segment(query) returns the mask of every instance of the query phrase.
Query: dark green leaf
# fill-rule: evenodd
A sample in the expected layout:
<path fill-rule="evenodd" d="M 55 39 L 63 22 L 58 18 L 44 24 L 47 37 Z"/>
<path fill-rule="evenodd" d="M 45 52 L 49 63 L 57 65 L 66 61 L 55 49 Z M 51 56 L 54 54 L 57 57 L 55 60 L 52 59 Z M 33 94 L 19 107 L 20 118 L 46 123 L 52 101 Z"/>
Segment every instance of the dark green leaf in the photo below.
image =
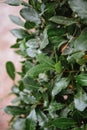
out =
<path fill-rule="evenodd" d="M 12 15 L 9 15 L 10 18 L 12 22 L 20 26 L 24 26 L 24 22 L 22 21 L 20 17 Z"/>
<path fill-rule="evenodd" d="M 35 27 L 35 23 L 27 21 L 26 21 L 24 25 L 25 28 L 27 29 L 31 29 Z"/>
<path fill-rule="evenodd" d="M 49 20 L 55 23 L 65 25 L 67 26 L 77 23 L 75 20 L 67 17 L 61 16 L 54 16 L 49 19 Z"/>
<path fill-rule="evenodd" d="M 28 35 L 28 32 L 22 29 L 13 29 L 12 28 L 11 33 L 19 39 L 25 38 L 28 37 L 29 33 Z"/>
<path fill-rule="evenodd" d="M 62 129 L 66 129 L 74 127 L 76 124 L 76 123 L 73 119 L 69 118 L 57 118 L 59 119 L 54 119 L 51 123 L 58 128 Z"/>
<path fill-rule="evenodd" d="M 21 2 L 20 0 L 6 0 L 5 3 L 10 5 L 13 6 L 18 6 L 22 3 Z"/>
<path fill-rule="evenodd" d="M 78 84 L 82 85 L 83 86 L 87 86 L 87 74 L 81 74 L 75 77 Z"/>
<path fill-rule="evenodd" d="M 27 112 L 27 111 L 20 107 L 16 106 L 8 106 L 4 108 L 4 111 L 9 114 L 16 115 L 26 114 Z"/>
<path fill-rule="evenodd" d="M 36 23 L 36 24 L 40 24 L 41 23 L 38 13 L 35 11 L 36 10 L 31 7 L 27 8 L 23 8 L 20 12 L 21 15 L 25 20 Z"/>
<path fill-rule="evenodd" d="M 14 80 L 15 78 L 15 68 L 14 64 L 10 61 L 9 60 L 6 64 L 6 68 L 7 72 L 10 77 L 10 78 Z"/>

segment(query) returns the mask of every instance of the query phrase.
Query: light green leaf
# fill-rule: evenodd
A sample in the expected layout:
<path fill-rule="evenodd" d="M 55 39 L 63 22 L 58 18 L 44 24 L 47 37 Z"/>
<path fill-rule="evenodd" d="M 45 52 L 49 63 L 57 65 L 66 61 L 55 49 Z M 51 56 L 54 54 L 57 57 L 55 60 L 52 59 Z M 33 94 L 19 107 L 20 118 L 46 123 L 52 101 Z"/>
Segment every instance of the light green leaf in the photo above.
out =
<path fill-rule="evenodd" d="M 34 122 L 37 122 L 37 117 L 35 109 L 32 109 L 30 113 L 27 117 L 27 119 L 28 119 Z"/>
<path fill-rule="evenodd" d="M 74 41 L 72 43 L 74 46 L 75 50 L 80 51 L 87 51 L 87 29 L 84 29 L 78 38 Z"/>
<path fill-rule="evenodd" d="M 74 19 L 62 16 L 54 16 L 49 19 L 49 20 L 55 23 L 64 25 L 68 26 L 76 23 L 78 22 L 74 20 Z"/>
<path fill-rule="evenodd" d="M 35 97 L 32 95 L 28 93 L 20 92 L 20 96 L 21 100 L 27 104 L 35 104 L 37 102 Z"/>
<path fill-rule="evenodd" d="M 41 38 L 40 50 L 41 49 L 43 49 L 49 44 L 47 32 L 47 30 L 46 28 L 43 32 L 43 33 L 40 38 Z"/>
<path fill-rule="evenodd" d="M 84 110 L 87 106 L 87 94 L 84 92 L 85 93 L 79 92 L 74 99 L 75 108 L 80 111 L 84 111 Z"/>
<path fill-rule="evenodd" d="M 63 129 L 67 129 L 72 127 L 76 125 L 76 123 L 73 119 L 69 118 L 57 118 L 59 119 L 54 119 L 52 122 L 52 124 L 58 128 Z"/>
<path fill-rule="evenodd" d="M 53 62 L 55 61 L 51 61 L 53 60 L 49 57 L 43 54 L 39 54 L 38 56 L 37 54 L 37 59 L 41 64 L 45 64 L 49 66 L 50 67 L 54 68 L 55 63 Z"/>
<path fill-rule="evenodd" d="M 13 6 L 18 6 L 22 3 L 21 2 L 20 0 L 6 0 L 5 3 L 10 5 Z"/>
<path fill-rule="evenodd" d="M 22 118 L 17 118 L 16 121 L 14 121 L 12 126 L 14 130 L 25 130 L 26 128 L 26 120 Z"/>
<path fill-rule="evenodd" d="M 33 59 L 36 55 L 37 51 L 35 48 L 27 48 L 26 51 L 28 56 L 32 57 Z"/>
<path fill-rule="evenodd" d="M 69 4 L 72 10 L 77 13 L 80 18 L 81 16 L 81 19 L 86 19 L 87 21 L 87 1 L 85 0 L 69 0 Z"/>
<path fill-rule="evenodd" d="M 55 83 L 55 84 L 52 91 L 52 95 L 53 97 L 59 93 L 60 92 L 67 87 L 68 87 L 69 82 L 70 82 L 69 78 L 63 78 L 61 79 Z"/>
<path fill-rule="evenodd" d="M 61 73 L 62 69 L 62 66 L 60 61 L 55 64 L 55 69 L 57 73 Z"/>
<path fill-rule="evenodd" d="M 31 39 L 26 42 L 26 45 L 30 48 L 34 49 L 38 48 L 40 43 L 41 43 L 40 39 L 36 38 L 37 39 Z"/>
<path fill-rule="evenodd" d="M 15 78 L 15 68 L 14 64 L 10 61 L 9 60 L 6 64 L 6 69 L 8 74 L 13 81 Z"/>
<path fill-rule="evenodd" d="M 10 18 L 12 22 L 20 26 L 24 26 L 24 22 L 22 21 L 20 17 L 12 15 L 9 15 Z"/>
<path fill-rule="evenodd" d="M 23 8 L 20 12 L 21 15 L 25 20 L 36 23 L 37 25 L 41 23 L 41 21 L 38 14 L 35 10 L 36 9 L 31 8 L 33 7 L 29 7 L 27 8 Z"/>
<path fill-rule="evenodd" d="M 29 36 L 28 32 L 22 29 L 13 29 L 12 28 L 11 33 L 19 39 L 25 38 Z"/>
<path fill-rule="evenodd" d="M 82 85 L 83 86 L 87 86 L 87 74 L 81 74 L 75 77 L 78 84 Z"/>
<path fill-rule="evenodd" d="M 37 65 L 31 68 L 27 73 L 27 75 L 31 77 L 35 77 L 39 75 L 41 73 L 43 73 L 49 70 L 52 70 L 53 68 L 45 64 L 41 64 Z"/>

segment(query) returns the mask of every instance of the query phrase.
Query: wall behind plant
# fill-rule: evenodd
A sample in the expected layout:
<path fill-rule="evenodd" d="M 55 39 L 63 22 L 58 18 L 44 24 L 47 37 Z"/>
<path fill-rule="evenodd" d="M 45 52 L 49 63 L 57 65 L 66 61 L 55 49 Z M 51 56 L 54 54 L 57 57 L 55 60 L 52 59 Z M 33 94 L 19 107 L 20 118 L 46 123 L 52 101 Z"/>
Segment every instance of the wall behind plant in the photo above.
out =
<path fill-rule="evenodd" d="M 6 130 L 8 129 L 8 125 L 9 125 L 8 121 L 10 118 L 10 116 L 9 116 L 3 112 L 2 108 L 7 105 L 10 104 L 11 99 L 12 101 L 13 96 L 6 96 L 10 93 L 11 89 L 12 84 L 13 86 L 13 81 L 9 78 L 6 72 L 5 65 L 6 61 L 13 61 L 15 65 L 17 70 L 19 71 L 21 67 L 20 68 L 20 63 L 18 63 L 22 60 L 21 59 L 18 55 L 17 56 L 11 48 L 10 50 L 10 46 L 15 42 L 15 37 L 9 32 L 11 29 L 16 27 L 10 20 L 8 16 L 10 14 L 14 14 L 14 15 L 18 14 L 19 6 L 18 8 L 7 6 L 9 5 L 3 4 L 0 0 L 0 130 Z M 17 80 L 20 77 L 16 77 Z"/>

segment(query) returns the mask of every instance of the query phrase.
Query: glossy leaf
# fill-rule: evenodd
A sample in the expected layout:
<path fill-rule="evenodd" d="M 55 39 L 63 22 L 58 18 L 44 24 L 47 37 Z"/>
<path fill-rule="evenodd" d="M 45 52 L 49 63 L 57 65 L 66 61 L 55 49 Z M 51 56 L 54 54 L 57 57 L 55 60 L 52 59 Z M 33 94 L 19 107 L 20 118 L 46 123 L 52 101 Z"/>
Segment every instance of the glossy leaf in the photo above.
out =
<path fill-rule="evenodd" d="M 63 90 L 63 89 L 67 88 L 70 81 L 68 78 L 63 78 L 59 80 L 60 81 L 55 82 L 55 84 L 52 91 L 52 95 L 53 97 Z"/>
<path fill-rule="evenodd" d="M 27 73 L 27 75 L 31 77 L 35 77 L 39 75 L 41 73 L 43 73 L 49 70 L 53 70 L 51 69 L 53 68 L 45 64 L 39 64 L 35 66 L 30 69 Z"/>
<path fill-rule="evenodd" d="M 85 93 L 80 92 L 77 96 L 76 94 L 76 97 L 74 99 L 75 108 L 80 111 L 84 111 L 84 110 L 87 106 L 87 94 Z"/>
<path fill-rule="evenodd" d="M 69 0 L 69 4 L 72 10 L 78 14 L 78 16 L 82 18 L 82 19 L 86 19 L 87 21 L 87 1 L 85 0 Z"/>
<path fill-rule="evenodd" d="M 9 15 L 10 18 L 12 22 L 20 26 L 24 26 L 24 22 L 22 21 L 20 17 L 12 15 Z"/>
<path fill-rule="evenodd" d="M 52 59 L 49 57 L 43 54 L 39 54 L 38 56 L 37 54 L 37 59 L 41 64 L 45 64 L 49 66 L 50 67 L 54 67 L 55 64 L 53 60 L 52 62 Z"/>
<path fill-rule="evenodd" d="M 78 84 L 80 84 L 82 86 L 87 86 L 87 74 L 81 74 L 75 77 Z"/>
<path fill-rule="evenodd" d="M 28 37 L 29 33 L 28 35 L 28 32 L 22 29 L 12 29 L 11 32 L 13 35 L 19 39 L 25 38 Z"/>
<path fill-rule="evenodd" d="M 14 64 L 10 61 L 9 60 L 6 64 L 6 69 L 8 74 L 13 81 L 15 78 L 15 68 Z"/>
<path fill-rule="evenodd" d="M 41 23 L 38 13 L 35 11 L 36 10 L 31 7 L 27 7 L 29 8 L 23 8 L 20 12 L 21 15 L 25 20 L 36 23 L 37 25 Z"/>
<path fill-rule="evenodd" d="M 15 115 L 19 115 L 27 113 L 28 112 L 23 109 L 23 108 L 16 106 L 8 106 L 4 108 L 4 111 L 9 114 Z"/>
<path fill-rule="evenodd" d="M 52 122 L 52 124 L 58 128 L 62 129 L 66 129 L 74 127 L 76 124 L 76 123 L 73 119 L 69 118 L 57 118 L 59 119 L 54 119 Z"/>
<path fill-rule="evenodd" d="M 20 0 L 6 0 L 5 3 L 10 5 L 13 6 L 18 6 L 22 3 L 21 2 Z"/>
<path fill-rule="evenodd" d="M 14 122 L 13 126 L 12 126 L 14 130 L 25 130 L 26 128 L 26 120 L 22 118 L 17 118 L 15 122 L 14 120 Z"/>
<path fill-rule="evenodd" d="M 65 25 L 67 26 L 77 23 L 75 20 L 67 17 L 61 16 L 54 16 L 49 19 L 49 20 L 55 23 Z"/>

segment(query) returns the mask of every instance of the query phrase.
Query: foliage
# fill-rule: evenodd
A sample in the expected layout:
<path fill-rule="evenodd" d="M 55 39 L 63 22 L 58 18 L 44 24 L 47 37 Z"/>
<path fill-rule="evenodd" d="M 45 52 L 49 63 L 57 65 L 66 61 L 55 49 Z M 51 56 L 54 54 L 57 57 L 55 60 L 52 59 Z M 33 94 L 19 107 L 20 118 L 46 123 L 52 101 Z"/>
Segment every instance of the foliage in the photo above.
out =
<path fill-rule="evenodd" d="M 10 126 L 12 130 L 86 130 L 87 128 L 87 68 L 87 0 L 27 0 L 27 2 L 19 0 L 6 0 L 6 3 L 12 6 L 18 6 L 22 5 L 20 12 L 20 17 L 12 15 L 9 16 L 11 20 L 16 24 L 21 27 L 11 30 L 12 34 L 17 37 L 16 43 L 11 47 L 17 49 L 16 52 L 17 53 L 24 57 L 24 61 L 22 61 L 22 70 L 19 74 L 21 77 L 20 81 L 12 87 L 12 92 L 18 97 L 12 102 L 16 104 L 14 105 L 8 106 L 4 108 L 5 112 L 13 115 Z M 15 79 L 16 71 L 13 63 L 10 61 L 6 63 L 6 68 L 9 75 L 13 80 Z"/>

